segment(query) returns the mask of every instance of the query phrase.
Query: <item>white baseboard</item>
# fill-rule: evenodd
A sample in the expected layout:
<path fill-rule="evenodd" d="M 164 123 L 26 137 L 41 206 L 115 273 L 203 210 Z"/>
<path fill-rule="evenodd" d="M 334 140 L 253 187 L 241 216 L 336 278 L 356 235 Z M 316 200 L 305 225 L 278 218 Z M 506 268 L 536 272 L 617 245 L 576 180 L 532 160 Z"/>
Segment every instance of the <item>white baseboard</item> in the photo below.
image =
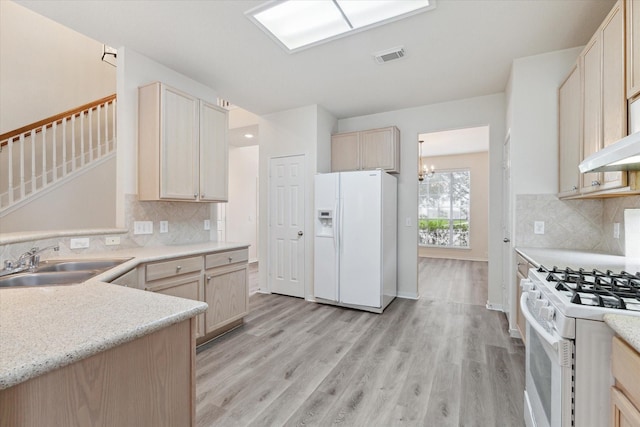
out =
<path fill-rule="evenodd" d="M 404 293 L 400 292 L 397 294 L 397 298 L 409 299 L 414 300 L 419 300 L 419 296 L 417 294 L 413 293 Z"/>
<path fill-rule="evenodd" d="M 490 310 L 497 311 L 505 312 L 502 304 L 492 304 L 488 302 L 486 304 L 486 308 Z"/>

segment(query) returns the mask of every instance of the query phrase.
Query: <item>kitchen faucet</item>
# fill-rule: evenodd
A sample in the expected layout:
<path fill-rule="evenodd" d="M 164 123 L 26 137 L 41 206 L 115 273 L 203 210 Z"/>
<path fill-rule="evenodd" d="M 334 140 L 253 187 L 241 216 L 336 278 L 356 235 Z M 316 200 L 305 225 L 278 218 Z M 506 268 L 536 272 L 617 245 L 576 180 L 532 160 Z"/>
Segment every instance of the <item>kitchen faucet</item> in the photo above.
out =
<path fill-rule="evenodd" d="M 0 276 L 15 273 L 29 269 L 29 270 L 33 270 L 38 267 L 40 259 L 40 254 L 44 251 L 51 249 L 55 251 L 59 251 L 59 245 L 52 245 L 41 249 L 37 247 L 34 247 L 19 256 L 16 261 L 12 261 L 6 260 L 4 263 L 4 268 L 2 272 L 0 272 Z"/>

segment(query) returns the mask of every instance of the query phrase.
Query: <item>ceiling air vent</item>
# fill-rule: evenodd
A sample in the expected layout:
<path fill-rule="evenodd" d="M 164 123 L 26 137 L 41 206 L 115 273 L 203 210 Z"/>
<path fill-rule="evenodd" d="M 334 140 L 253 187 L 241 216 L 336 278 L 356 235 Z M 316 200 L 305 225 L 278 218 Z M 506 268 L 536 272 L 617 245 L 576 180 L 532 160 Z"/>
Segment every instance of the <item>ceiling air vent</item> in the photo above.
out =
<path fill-rule="evenodd" d="M 374 53 L 373 55 L 377 63 L 382 64 L 394 60 L 402 58 L 406 55 L 405 51 L 403 47 L 398 47 Z"/>

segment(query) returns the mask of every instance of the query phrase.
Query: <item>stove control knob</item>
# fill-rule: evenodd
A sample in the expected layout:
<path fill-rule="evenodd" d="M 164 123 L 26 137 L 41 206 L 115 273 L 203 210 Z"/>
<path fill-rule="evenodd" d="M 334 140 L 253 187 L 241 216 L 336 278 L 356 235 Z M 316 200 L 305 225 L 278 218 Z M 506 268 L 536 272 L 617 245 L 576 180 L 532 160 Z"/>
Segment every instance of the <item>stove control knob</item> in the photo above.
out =
<path fill-rule="evenodd" d="M 528 299 L 532 300 L 536 300 L 540 298 L 541 292 L 538 290 L 532 290 L 528 292 Z"/>
<path fill-rule="evenodd" d="M 548 301 L 546 300 L 539 299 L 534 302 L 534 308 L 538 311 L 540 312 L 540 310 L 548 305 Z"/>
<path fill-rule="evenodd" d="M 521 281 L 521 287 L 523 292 L 528 292 L 533 290 L 534 288 L 534 287 L 533 283 L 529 282 L 526 282 L 525 284 L 524 280 L 522 283 Z"/>
<path fill-rule="evenodd" d="M 550 306 L 541 307 L 539 313 L 542 320 L 547 321 L 552 321 L 554 318 L 555 312 L 554 307 Z"/>

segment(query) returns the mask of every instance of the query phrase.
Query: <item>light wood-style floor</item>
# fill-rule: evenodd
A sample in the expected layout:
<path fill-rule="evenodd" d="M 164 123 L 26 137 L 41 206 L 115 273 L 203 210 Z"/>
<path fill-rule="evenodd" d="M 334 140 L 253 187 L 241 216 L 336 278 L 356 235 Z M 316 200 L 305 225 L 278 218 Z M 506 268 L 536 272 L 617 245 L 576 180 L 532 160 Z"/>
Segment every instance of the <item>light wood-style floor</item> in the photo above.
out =
<path fill-rule="evenodd" d="M 520 340 L 508 338 L 506 315 L 485 309 L 487 297 L 487 263 L 422 258 L 419 265 L 420 301 L 397 299 L 380 315 L 307 302 L 299 299 L 275 295 L 256 294 L 250 298 L 251 312 L 242 327 L 200 348 L 197 355 L 197 426 L 326 426 L 336 424 L 347 426 L 523 426 L 524 349 Z"/>

